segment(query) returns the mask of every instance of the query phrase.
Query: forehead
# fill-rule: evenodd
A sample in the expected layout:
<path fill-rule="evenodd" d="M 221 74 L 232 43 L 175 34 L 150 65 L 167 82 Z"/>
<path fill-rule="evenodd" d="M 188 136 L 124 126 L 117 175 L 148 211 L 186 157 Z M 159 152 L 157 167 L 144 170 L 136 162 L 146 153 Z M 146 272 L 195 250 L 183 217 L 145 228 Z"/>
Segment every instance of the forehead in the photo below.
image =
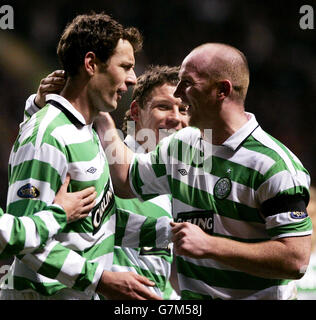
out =
<path fill-rule="evenodd" d="M 110 60 L 117 62 L 120 61 L 130 63 L 134 65 L 135 64 L 134 51 L 134 50 L 131 44 L 128 40 L 120 39 L 119 40 L 115 49 L 112 56 L 111 55 Z"/>
<path fill-rule="evenodd" d="M 165 84 L 158 86 L 154 87 L 153 89 L 148 96 L 146 100 L 145 106 L 147 105 L 151 105 L 151 106 L 161 102 L 169 102 L 172 104 L 181 104 L 181 99 L 177 98 L 174 97 L 174 93 L 176 89 L 176 86 L 171 84 L 165 83 Z"/>
<path fill-rule="evenodd" d="M 198 72 L 198 70 L 196 64 L 189 58 L 191 57 L 187 57 L 183 62 L 181 65 L 179 73 L 179 77 L 181 78 L 187 76 L 192 76 Z"/>
<path fill-rule="evenodd" d="M 196 50 L 190 53 L 183 61 L 180 68 L 179 75 L 180 78 L 187 77 L 192 77 L 194 78 L 199 77 L 203 77 L 207 76 L 207 73 L 210 62 L 212 60 L 211 55 L 204 55 L 198 50 Z"/>

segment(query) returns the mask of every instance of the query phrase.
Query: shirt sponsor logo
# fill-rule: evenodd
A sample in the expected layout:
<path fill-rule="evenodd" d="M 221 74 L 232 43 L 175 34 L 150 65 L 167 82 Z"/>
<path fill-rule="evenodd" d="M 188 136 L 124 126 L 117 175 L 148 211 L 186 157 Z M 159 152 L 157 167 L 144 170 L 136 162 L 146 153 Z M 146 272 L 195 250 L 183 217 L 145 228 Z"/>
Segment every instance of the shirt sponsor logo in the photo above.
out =
<path fill-rule="evenodd" d="M 216 183 L 214 187 L 213 193 L 216 199 L 222 200 L 226 198 L 230 194 L 232 186 L 231 181 L 230 179 L 226 177 L 221 177 Z"/>
<path fill-rule="evenodd" d="M 114 196 L 113 192 L 110 188 L 108 183 L 105 188 L 104 194 L 101 200 L 93 210 L 92 213 L 92 222 L 94 230 L 93 231 L 93 235 L 97 233 L 100 228 L 105 217 L 110 213 L 112 208 L 113 208 L 114 202 Z"/>
<path fill-rule="evenodd" d="M 34 186 L 29 183 L 23 186 L 17 191 L 17 195 L 21 198 L 25 198 L 29 199 L 36 198 L 40 195 L 40 191 Z"/>
<path fill-rule="evenodd" d="M 180 213 L 177 215 L 176 222 L 189 222 L 198 226 L 205 232 L 211 235 L 213 234 L 214 226 L 214 212 L 212 211 L 194 211 L 192 212 L 188 212 Z"/>
<path fill-rule="evenodd" d="M 308 213 L 306 212 L 296 211 L 291 212 L 289 213 L 290 217 L 291 218 L 297 220 L 306 218 L 308 215 Z"/>

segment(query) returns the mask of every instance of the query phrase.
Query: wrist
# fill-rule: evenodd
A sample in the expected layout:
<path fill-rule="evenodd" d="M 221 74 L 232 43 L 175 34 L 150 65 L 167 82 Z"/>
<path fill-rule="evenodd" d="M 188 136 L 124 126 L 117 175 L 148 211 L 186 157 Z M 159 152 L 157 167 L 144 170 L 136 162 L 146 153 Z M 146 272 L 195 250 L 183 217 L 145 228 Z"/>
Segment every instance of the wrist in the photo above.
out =
<path fill-rule="evenodd" d="M 111 277 L 113 273 L 113 272 L 108 271 L 104 270 L 100 278 L 96 288 L 96 292 L 104 295 L 104 291 L 105 293 L 107 290 L 107 284 L 111 282 Z"/>
<path fill-rule="evenodd" d="M 204 246 L 203 251 L 202 258 L 207 259 L 213 258 L 214 256 L 214 250 L 216 250 L 216 244 L 215 246 L 216 238 L 215 236 L 207 235 L 207 236 L 204 242 Z"/>
<path fill-rule="evenodd" d="M 43 108 L 44 107 L 46 103 L 46 99 L 45 97 L 41 97 L 37 94 L 36 93 L 34 100 L 33 99 L 33 104 L 39 109 Z"/>
<path fill-rule="evenodd" d="M 60 226 L 59 232 L 63 230 L 66 226 L 68 221 L 68 218 L 66 212 L 62 206 L 56 203 L 54 203 L 49 206 L 48 207 L 49 210 L 51 210 L 55 219 L 58 223 Z"/>

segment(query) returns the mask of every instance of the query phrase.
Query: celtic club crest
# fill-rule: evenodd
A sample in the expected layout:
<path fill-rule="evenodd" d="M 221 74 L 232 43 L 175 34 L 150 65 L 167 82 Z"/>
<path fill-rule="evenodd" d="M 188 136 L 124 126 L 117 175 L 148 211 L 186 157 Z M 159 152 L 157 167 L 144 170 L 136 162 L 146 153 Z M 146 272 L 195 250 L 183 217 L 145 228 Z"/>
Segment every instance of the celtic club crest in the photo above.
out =
<path fill-rule="evenodd" d="M 213 193 L 216 198 L 220 200 L 222 200 L 224 199 L 230 194 L 232 185 L 230 179 L 226 177 L 222 177 L 215 184 Z"/>

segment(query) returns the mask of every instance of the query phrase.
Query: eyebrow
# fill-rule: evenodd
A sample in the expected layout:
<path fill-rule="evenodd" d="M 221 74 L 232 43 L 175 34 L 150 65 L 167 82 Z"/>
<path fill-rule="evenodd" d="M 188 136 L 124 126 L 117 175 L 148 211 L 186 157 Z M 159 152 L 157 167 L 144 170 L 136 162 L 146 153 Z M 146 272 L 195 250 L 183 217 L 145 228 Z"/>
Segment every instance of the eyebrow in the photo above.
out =
<path fill-rule="evenodd" d="M 157 100 L 153 99 L 152 102 L 151 107 L 155 107 L 161 105 L 168 105 L 173 106 L 175 104 L 179 106 L 179 107 L 183 106 L 186 107 L 188 106 L 184 104 L 180 102 L 181 103 L 175 102 L 171 102 L 170 100 L 162 98 L 163 99 L 158 98 Z"/>
<path fill-rule="evenodd" d="M 156 105 L 163 104 L 169 104 L 173 105 L 174 103 L 167 99 L 162 98 L 161 100 L 160 98 L 156 99 L 154 98 L 152 101 L 152 103 Z"/>
<path fill-rule="evenodd" d="M 129 61 L 122 61 L 121 64 L 124 65 L 134 68 L 132 67 L 135 67 L 135 62 Z"/>
<path fill-rule="evenodd" d="M 187 81 L 192 81 L 195 79 L 190 75 L 185 73 L 180 76 L 179 74 L 180 81 L 189 80 Z"/>

